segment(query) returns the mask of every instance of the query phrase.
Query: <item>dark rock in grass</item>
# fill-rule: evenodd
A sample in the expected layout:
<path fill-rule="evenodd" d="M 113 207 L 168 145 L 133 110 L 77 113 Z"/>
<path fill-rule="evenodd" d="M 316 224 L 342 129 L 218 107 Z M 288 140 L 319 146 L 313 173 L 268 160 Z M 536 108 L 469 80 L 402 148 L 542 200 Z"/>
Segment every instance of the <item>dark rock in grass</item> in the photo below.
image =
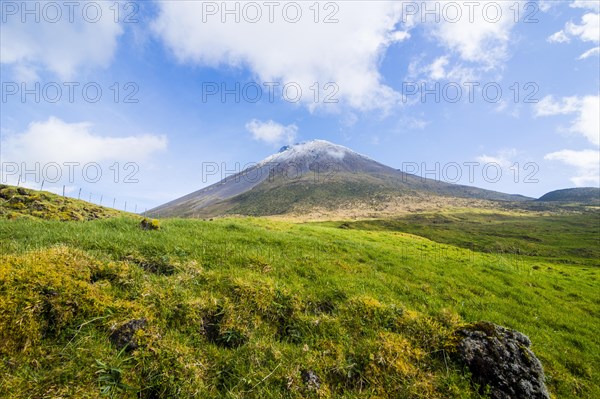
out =
<path fill-rule="evenodd" d="M 138 330 L 147 328 L 147 320 L 144 318 L 138 319 L 131 320 L 127 322 L 119 327 L 114 329 L 109 338 L 112 344 L 116 346 L 120 350 L 124 348 L 129 352 L 137 349 L 139 345 L 135 337 L 135 334 Z"/>
<path fill-rule="evenodd" d="M 308 390 L 317 391 L 320 387 L 321 381 L 319 377 L 314 371 L 310 370 L 302 370 L 301 375 L 303 383 L 305 384 Z"/>
<path fill-rule="evenodd" d="M 48 209 L 48 207 L 44 204 L 36 201 L 32 204 L 31 209 L 37 211 L 44 211 Z"/>
<path fill-rule="evenodd" d="M 542 399 L 549 399 L 549 394 L 544 383 L 544 373 L 541 363 L 529 348 L 531 344 L 529 338 L 517 331 L 507 329 L 489 322 L 477 322 L 457 332 L 460 338 L 457 348 L 459 357 L 469 368 L 475 381 L 483 387 L 487 385 L 491 388 L 491 399 L 515 399 L 519 398 Z"/>
<path fill-rule="evenodd" d="M 159 230 L 160 228 L 160 223 L 158 220 L 145 218 L 140 222 L 140 227 L 144 230 Z"/>

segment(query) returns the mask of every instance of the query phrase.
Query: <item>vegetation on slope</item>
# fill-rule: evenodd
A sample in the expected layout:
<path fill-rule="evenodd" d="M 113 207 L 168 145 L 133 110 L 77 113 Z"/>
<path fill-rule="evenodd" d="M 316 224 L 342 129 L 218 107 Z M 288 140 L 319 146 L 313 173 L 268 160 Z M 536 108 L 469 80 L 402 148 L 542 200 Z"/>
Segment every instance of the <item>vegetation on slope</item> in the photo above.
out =
<path fill-rule="evenodd" d="M 392 231 L 405 232 L 424 237 L 437 242 L 482 252 L 528 257 L 531 261 L 542 260 L 547 262 L 598 266 L 600 257 L 600 213 L 593 211 L 543 215 L 528 213 L 517 214 L 505 212 L 459 209 L 451 211 L 409 214 L 393 218 L 339 222 L 323 222 L 319 224 L 335 227 L 340 226 L 345 228 L 375 231 Z"/>
<path fill-rule="evenodd" d="M 559 398 L 600 397 L 599 374 L 593 365 L 600 363 L 598 339 L 600 298 L 597 288 L 598 268 L 585 264 L 589 258 L 570 264 L 497 253 L 478 252 L 387 229 L 375 231 L 269 221 L 263 219 L 163 220 L 159 230 L 141 230 L 137 218 L 116 218 L 79 223 L 28 220 L 0 221 L 0 357 L 0 397 L 98 397 L 103 392 L 114 397 L 220 397 L 253 398 L 348 397 L 465 398 L 481 396 L 461 364 L 453 360 L 453 332 L 467 321 L 488 320 L 523 332 L 532 338 L 533 348 L 545 367 L 551 392 Z M 134 325 L 145 326 L 125 337 L 135 350 L 122 349 L 113 338 L 116 333 Z M 567 225 L 570 221 L 557 219 L 551 223 Z M 519 225 L 513 227 L 515 233 L 526 234 Z"/>
<path fill-rule="evenodd" d="M 231 214 L 260 216 L 286 214 L 297 208 L 309 209 L 323 205 L 329 209 L 335 209 L 345 202 L 352 201 L 356 203 L 370 200 L 383 201 L 388 197 L 412 193 L 406 189 L 393 191 L 389 187 L 383 186 L 381 182 L 364 175 L 350 175 L 345 179 L 314 182 L 308 177 L 284 184 L 276 184 L 266 183 L 253 189 L 230 200 L 232 207 L 226 213 Z"/>
<path fill-rule="evenodd" d="M 596 187 L 582 187 L 580 188 L 576 188 L 557 190 L 547 193 L 538 199 L 541 201 L 550 201 L 573 202 L 579 202 L 590 203 L 598 205 L 600 204 L 600 188 Z"/>
<path fill-rule="evenodd" d="M 91 220 L 117 216 L 127 214 L 120 211 L 100 206 L 84 201 L 60 196 L 47 192 L 5 185 L 0 185 L 0 219 L 33 218 L 49 220 L 72 221 Z"/>

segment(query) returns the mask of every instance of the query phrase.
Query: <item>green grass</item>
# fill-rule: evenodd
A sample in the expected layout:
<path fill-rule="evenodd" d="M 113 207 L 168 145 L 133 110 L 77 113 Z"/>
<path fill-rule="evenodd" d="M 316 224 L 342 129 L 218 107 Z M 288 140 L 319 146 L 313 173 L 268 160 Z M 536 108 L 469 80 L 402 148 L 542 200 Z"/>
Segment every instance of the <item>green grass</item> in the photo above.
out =
<path fill-rule="evenodd" d="M 100 206 L 84 201 L 60 196 L 47 192 L 0 184 L 0 219 L 13 219 L 24 218 L 50 220 L 71 221 L 91 220 L 132 214 Z"/>
<path fill-rule="evenodd" d="M 282 181 L 267 182 L 249 191 L 226 201 L 232 205 L 227 214 L 260 216 L 286 214 L 292 210 L 311 209 L 317 206 L 326 206 L 331 210 L 338 208 L 345 202 L 353 201 L 357 202 L 370 200 L 382 201 L 390 197 L 396 196 L 403 192 L 409 194 L 409 190 L 393 189 L 383 184 L 384 180 L 379 180 L 364 174 L 350 175 L 344 174 L 342 180 L 341 176 L 324 179 L 320 181 L 310 175 L 292 182 Z"/>
<path fill-rule="evenodd" d="M 521 214 L 492 211 L 455 210 L 443 212 L 410 214 L 395 218 L 380 220 L 366 220 L 346 222 L 324 222 L 319 224 L 335 227 L 341 226 L 345 228 L 374 231 L 395 231 L 413 234 L 438 242 L 482 252 L 511 255 L 520 255 L 532 261 L 541 260 L 554 263 L 577 264 L 596 266 L 600 263 L 600 214 L 592 210 L 562 214 L 541 215 L 529 213 Z"/>
<path fill-rule="evenodd" d="M 488 214 L 479 216 L 452 215 L 459 220 L 452 229 L 437 228 L 438 223 L 390 221 L 328 224 L 296 224 L 251 218 L 208 221 L 163 219 L 160 230 L 141 230 L 137 218 L 117 218 L 72 223 L 23 219 L 0 222 L 0 397 L 98 397 L 102 391 L 114 397 L 191 397 L 274 398 L 326 397 L 479 398 L 465 371 L 452 355 L 452 333 L 462 324 L 485 319 L 523 332 L 533 340 L 532 348 L 545 367 L 549 389 L 556 398 L 600 398 L 600 378 L 596 365 L 600 363 L 600 296 L 596 241 L 598 213 L 589 213 L 586 218 L 577 215 L 531 219 Z M 109 342 L 112 327 L 145 316 L 149 328 L 136 334 L 140 347 L 131 353 L 122 353 Z M 312 392 L 302 380 L 302 370 L 313 370 L 321 380 L 320 390 Z M 528 256 L 501 250 L 511 241 L 528 243 Z M 429 235 L 433 240 L 409 234 L 404 231 Z"/>

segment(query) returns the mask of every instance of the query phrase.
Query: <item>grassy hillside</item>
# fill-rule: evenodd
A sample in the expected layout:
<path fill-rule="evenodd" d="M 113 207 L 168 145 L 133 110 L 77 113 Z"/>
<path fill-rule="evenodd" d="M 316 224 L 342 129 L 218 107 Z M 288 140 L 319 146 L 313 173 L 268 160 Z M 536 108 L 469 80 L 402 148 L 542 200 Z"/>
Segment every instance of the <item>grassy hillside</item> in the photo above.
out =
<path fill-rule="evenodd" d="M 0 185 L 0 219 L 33 218 L 48 220 L 59 220 L 63 221 L 82 220 L 89 220 L 126 215 L 127 213 L 93 204 L 88 202 L 60 196 L 48 192 L 32 190 L 24 188 L 5 185 Z"/>
<path fill-rule="evenodd" d="M 403 194 L 413 194 L 407 190 L 402 191 L 401 189 L 394 191 L 380 182 L 367 175 L 349 175 L 342 179 L 333 179 L 323 182 L 316 182 L 308 177 L 284 184 L 277 182 L 272 183 L 268 182 L 234 198 L 229 201 L 233 206 L 227 213 L 232 214 L 240 214 L 257 216 L 274 215 L 287 213 L 297 208 L 309 209 L 319 206 L 325 206 L 329 209 L 334 209 L 349 201 L 362 202 L 373 200 L 382 201 L 387 197 Z"/>
<path fill-rule="evenodd" d="M 596 187 L 584 187 L 580 188 L 576 188 L 557 190 L 547 193 L 538 199 L 540 201 L 552 201 L 589 203 L 599 205 L 600 203 L 600 188 Z"/>
<path fill-rule="evenodd" d="M 527 208 L 532 201 L 523 200 L 525 197 L 514 196 L 468 187 L 435 182 L 439 186 L 423 181 L 419 178 L 412 177 L 406 182 L 397 176 L 373 175 L 362 173 L 342 173 L 326 178 L 307 175 L 291 180 L 277 179 L 265 182 L 244 193 L 200 209 L 186 208 L 186 204 L 162 211 L 161 215 L 185 217 L 209 217 L 220 215 L 270 216 L 274 215 L 301 216 L 321 213 L 327 220 L 349 217 L 367 218 L 376 215 L 383 216 L 426 209 L 430 210 L 451 207 L 480 207 L 485 209 L 510 207 Z M 494 195 L 507 200 L 493 201 Z M 150 212 L 150 215 L 157 216 L 158 212 Z M 540 208 L 548 205 L 540 204 L 536 204 Z"/>
<path fill-rule="evenodd" d="M 595 365 L 600 364 L 600 299 L 598 262 L 593 262 L 595 231 L 579 218 L 539 218 L 539 232 L 530 232 L 530 225 L 494 215 L 485 216 L 499 224 L 497 242 L 522 236 L 543 237 L 529 242 L 545 256 L 522 256 L 488 249 L 493 229 L 482 231 L 485 220 L 473 219 L 471 227 L 455 237 L 428 224 L 431 240 L 402 232 L 407 224 L 354 225 L 338 223 L 331 225 L 297 224 L 261 219 L 163 220 L 159 231 L 140 230 L 138 218 L 116 218 L 79 223 L 22 219 L 0 221 L 0 397 L 99 397 L 101 392 L 114 397 L 162 398 L 167 397 L 270 398 L 330 397 L 465 398 L 481 397 L 463 367 L 454 360 L 452 334 L 460 324 L 486 319 L 521 331 L 531 337 L 534 350 L 546 369 L 549 389 L 556 398 L 600 398 L 600 376 Z M 132 320 L 145 327 L 128 337 L 137 349 L 122 352 L 113 336 Z M 571 251 L 574 238 L 580 228 L 581 252 Z M 468 235 L 474 244 L 474 252 L 460 244 Z"/>
<path fill-rule="evenodd" d="M 458 209 L 460 210 L 411 214 L 393 218 L 342 222 L 322 222 L 326 226 L 375 231 L 394 231 L 410 233 L 427 238 L 440 243 L 448 244 L 480 252 L 503 254 L 507 256 L 517 255 L 532 261 L 541 260 L 554 263 L 575 264 L 598 266 L 600 262 L 600 214 L 592 210 L 570 213 L 543 215 L 532 213 L 510 213 L 506 212 Z"/>

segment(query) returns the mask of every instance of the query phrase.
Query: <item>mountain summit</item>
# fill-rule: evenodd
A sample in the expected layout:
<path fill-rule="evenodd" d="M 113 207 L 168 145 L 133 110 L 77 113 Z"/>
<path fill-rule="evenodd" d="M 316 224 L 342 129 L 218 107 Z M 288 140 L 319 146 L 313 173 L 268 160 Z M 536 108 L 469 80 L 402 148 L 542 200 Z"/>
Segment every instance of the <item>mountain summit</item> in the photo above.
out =
<path fill-rule="evenodd" d="M 360 172 L 374 172 L 386 169 L 392 170 L 392 169 L 377 162 L 346 147 L 323 140 L 314 140 L 306 142 L 299 143 L 282 147 L 279 152 L 268 157 L 258 163 L 258 165 L 270 165 L 275 172 L 314 173 L 324 172 L 325 173 L 344 171 L 355 173 Z"/>
<path fill-rule="evenodd" d="M 281 148 L 278 153 L 271 155 L 260 162 L 286 162 L 312 160 L 319 160 L 340 161 L 347 157 L 359 157 L 370 160 L 370 158 L 357 153 L 346 147 L 329 142 L 325 140 L 314 140 L 305 142 L 288 145 Z"/>
<path fill-rule="evenodd" d="M 156 217 L 208 217 L 227 214 L 256 215 L 305 214 L 318 210 L 326 212 L 358 210 L 364 217 L 386 209 L 392 211 L 401 205 L 410 211 L 410 206 L 423 206 L 461 199 L 464 206 L 464 200 L 486 200 L 521 201 L 528 198 L 465 186 L 452 184 L 408 174 L 377 162 L 346 147 L 323 140 L 315 140 L 283 147 L 276 153 L 239 173 L 227 177 L 219 182 L 148 211 L 148 215 Z"/>

